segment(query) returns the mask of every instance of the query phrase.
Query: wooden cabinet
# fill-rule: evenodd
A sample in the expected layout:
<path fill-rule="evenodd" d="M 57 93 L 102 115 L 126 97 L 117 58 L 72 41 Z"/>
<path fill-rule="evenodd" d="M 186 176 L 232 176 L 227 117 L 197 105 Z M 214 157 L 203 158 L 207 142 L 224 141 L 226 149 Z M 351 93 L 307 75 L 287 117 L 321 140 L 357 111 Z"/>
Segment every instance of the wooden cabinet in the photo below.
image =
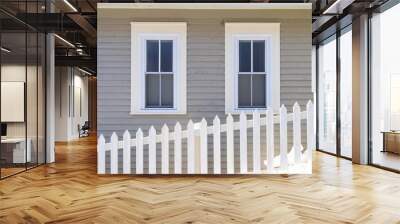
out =
<path fill-rule="evenodd" d="M 383 152 L 390 152 L 398 154 L 400 154 L 400 132 L 382 132 L 383 134 Z"/>

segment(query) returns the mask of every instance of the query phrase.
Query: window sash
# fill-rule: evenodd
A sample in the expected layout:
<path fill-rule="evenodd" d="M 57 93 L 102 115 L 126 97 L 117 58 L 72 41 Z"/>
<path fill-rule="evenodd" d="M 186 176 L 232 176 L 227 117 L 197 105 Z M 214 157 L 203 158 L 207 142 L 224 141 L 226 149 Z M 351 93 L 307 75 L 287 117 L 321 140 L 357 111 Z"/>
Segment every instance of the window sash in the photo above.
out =
<path fill-rule="evenodd" d="M 145 76 L 145 108 L 153 109 L 160 108 L 173 108 L 174 106 L 174 77 L 173 73 L 164 74 L 156 73 L 146 73 Z M 148 79 L 146 79 L 150 76 L 157 76 L 158 87 L 157 90 L 158 94 L 157 98 L 158 104 L 156 105 L 149 105 L 148 101 L 149 101 L 148 97 L 147 88 L 148 82 L 147 84 Z M 164 88 L 163 83 L 163 77 L 165 77 L 168 75 L 172 76 L 172 86 L 171 90 L 172 92 L 172 96 L 171 98 L 172 104 L 170 104 L 163 102 L 163 96 L 166 96 L 163 93 Z"/>
<path fill-rule="evenodd" d="M 175 60 L 174 56 L 175 54 L 175 41 L 172 39 L 161 39 L 148 38 L 144 39 L 145 47 L 142 58 L 145 58 L 144 73 L 144 109 L 173 109 L 175 104 L 175 71 L 175 64 L 174 66 Z M 148 67 L 147 62 L 147 53 L 148 41 L 157 41 L 158 45 L 158 67 L 157 71 L 147 71 Z M 170 63 L 173 63 L 169 66 L 172 71 L 162 72 L 162 43 L 165 41 L 172 41 L 172 53 Z M 157 99 L 158 103 L 157 105 L 153 104 L 149 105 L 148 85 L 148 76 L 157 76 L 158 82 L 157 92 L 158 94 Z M 172 93 L 168 92 L 173 96 L 169 99 L 173 104 L 164 103 L 162 99 L 166 97 L 163 93 L 165 89 L 163 86 L 163 78 L 169 75 L 173 76 L 172 77 L 172 87 L 171 89 Z M 164 99 L 165 100 L 169 101 L 168 99 Z"/>
<path fill-rule="evenodd" d="M 237 64 L 237 71 L 240 73 L 266 73 L 267 69 L 266 59 L 267 55 L 267 40 L 265 39 L 238 39 L 237 42 L 237 60 L 236 58 Z M 264 62 L 263 71 L 254 72 L 255 65 L 254 54 L 254 42 L 263 42 L 264 46 L 263 60 Z M 250 53 L 249 51 L 250 56 L 250 60 L 247 59 L 250 64 L 246 66 L 245 64 L 244 67 L 249 67 L 251 71 L 241 71 L 241 61 L 240 46 L 241 42 L 245 42 L 250 43 Z"/>
<path fill-rule="evenodd" d="M 250 39 L 237 39 L 237 54 L 236 61 L 237 66 L 236 79 L 237 83 L 236 87 L 237 91 L 237 109 L 254 109 L 259 108 L 263 109 L 267 107 L 267 90 L 268 86 L 267 65 L 266 61 L 267 57 L 267 45 L 268 43 L 266 39 Z M 250 51 L 250 72 L 241 72 L 239 68 L 240 62 L 240 50 L 239 46 L 241 41 L 246 42 L 251 42 Z M 254 44 L 255 41 L 264 41 L 264 72 L 254 72 Z M 264 96 L 264 105 L 255 105 L 254 100 L 255 91 L 253 87 L 253 77 L 256 75 L 263 75 L 265 80 L 263 98 Z M 247 104 L 240 102 L 240 91 L 239 89 L 240 85 L 240 81 L 239 76 L 250 76 L 250 104 Z"/>
<path fill-rule="evenodd" d="M 175 41 L 171 39 L 150 39 L 150 38 L 144 40 L 145 46 L 144 55 L 143 55 L 146 60 L 145 61 L 145 72 L 148 73 L 173 73 L 174 71 L 174 49 Z M 157 41 L 157 46 L 158 50 L 157 57 L 158 55 L 157 62 L 157 70 L 151 71 L 147 70 L 149 69 L 148 60 L 148 54 L 147 56 L 148 50 L 148 42 L 150 42 L 150 41 L 154 42 Z M 169 66 L 171 69 L 171 71 L 162 71 L 163 69 L 163 64 L 162 62 L 164 61 L 162 56 L 163 56 L 162 51 L 163 47 L 162 43 L 165 42 L 171 42 L 172 44 L 172 53 L 170 61 L 171 64 Z"/>
<path fill-rule="evenodd" d="M 238 108 L 242 109 L 251 108 L 266 108 L 267 104 L 267 74 L 265 73 L 245 73 L 247 74 L 240 73 L 242 74 L 238 74 L 237 78 L 238 82 L 238 92 L 237 90 L 238 98 Z M 255 91 L 253 87 L 253 77 L 255 76 L 264 76 L 264 95 L 263 93 L 264 100 L 264 104 L 262 105 L 255 105 L 254 100 L 255 95 L 259 93 L 255 93 Z M 250 76 L 250 88 L 249 86 L 250 92 L 250 104 L 241 104 L 239 97 L 241 93 L 240 92 L 240 83 L 239 76 Z"/>

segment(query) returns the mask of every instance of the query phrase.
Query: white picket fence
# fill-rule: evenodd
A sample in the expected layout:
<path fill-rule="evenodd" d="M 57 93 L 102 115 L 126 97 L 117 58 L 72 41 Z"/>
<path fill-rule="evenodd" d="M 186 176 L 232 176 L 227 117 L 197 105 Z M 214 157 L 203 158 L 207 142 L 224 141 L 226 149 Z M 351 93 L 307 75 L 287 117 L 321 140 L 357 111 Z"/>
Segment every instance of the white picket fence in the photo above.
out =
<path fill-rule="evenodd" d="M 310 100 L 307 105 L 306 111 L 301 112 L 299 104 L 295 103 L 293 107 L 293 113 L 288 114 L 286 108 L 283 104 L 278 115 L 274 115 L 272 109 L 264 111 L 265 116 L 261 117 L 260 111 L 253 111 L 252 120 L 248 120 L 246 114 L 241 113 L 239 121 L 235 121 L 230 113 L 226 118 L 226 124 L 221 124 L 217 115 L 209 127 L 205 118 L 198 123 L 193 123 L 190 119 L 187 125 L 187 129 L 183 130 L 179 122 L 174 126 L 174 131 L 170 132 L 167 125 L 162 126 L 161 134 L 157 134 L 154 126 L 150 127 L 148 136 L 144 137 L 141 128 L 136 132 L 136 136 L 132 140 L 129 131 L 124 132 L 123 141 L 118 141 L 118 135 L 114 132 L 111 137 L 110 143 L 106 143 L 104 136 L 100 135 L 97 148 L 98 152 L 98 174 L 106 174 L 106 151 L 110 151 L 110 174 L 119 174 L 118 167 L 122 164 L 122 174 L 134 174 L 138 175 L 147 174 L 243 174 L 311 174 L 312 152 L 315 147 L 314 122 L 314 113 L 313 104 Z M 253 161 L 252 170 L 248 170 L 247 152 L 248 154 L 247 133 L 248 129 L 252 129 L 253 137 Z M 226 132 L 226 172 L 221 172 L 221 132 Z M 275 156 L 274 145 L 274 127 L 276 123 L 280 123 L 280 154 Z M 266 126 L 266 157 L 262 163 L 260 142 L 261 138 L 260 131 L 260 126 Z M 307 119 L 307 149 L 303 150 L 301 139 L 301 119 Z M 287 133 L 288 120 L 293 122 L 293 149 L 288 153 Z M 208 169 L 208 153 L 212 150 L 208 148 L 208 134 L 213 136 L 213 169 Z M 183 172 L 182 155 L 182 139 L 187 139 L 187 164 L 186 172 Z M 161 173 L 157 173 L 156 149 L 157 143 L 161 143 Z M 172 173 L 169 167 L 170 141 L 173 141 L 174 168 Z M 240 131 L 240 150 L 235 152 L 234 135 L 235 129 Z M 148 168 L 146 173 L 144 169 L 144 145 L 148 145 Z M 240 153 L 240 171 L 235 173 L 235 164 L 234 157 L 235 153 Z M 131 162 L 131 150 L 136 150 L 136 165 L 133 169 Z M 118 157 L 118 152 L 121 148 L 123 152 L 123 161 L 119 164 Z"/>

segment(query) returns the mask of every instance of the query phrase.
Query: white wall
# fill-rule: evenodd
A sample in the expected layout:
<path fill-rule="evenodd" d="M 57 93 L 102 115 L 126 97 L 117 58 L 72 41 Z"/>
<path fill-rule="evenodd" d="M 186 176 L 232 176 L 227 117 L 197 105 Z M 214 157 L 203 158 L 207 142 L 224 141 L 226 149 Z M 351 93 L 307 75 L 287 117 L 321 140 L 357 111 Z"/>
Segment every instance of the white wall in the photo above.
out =
<path fill-rule="evenodd" d="M 81 76 L 81 73 L 76 74 L 76 70 L 75 69 L 74 82 L 74 92 L 72 97 L 75 101 L 70 103 L 74 105 L 72 109 L 71 130 L 71 135 L 73 139 L 77 138 L 79 137 L 78 126 L 79 125 L 83 125 L 85 121 L 88 121 L 88 80 L 87 76 Z"/>
<path fill-rule="evenodd" d="M 83 125 L 88 119 L 88 78 L 76 68 L 66 67 L 56 67 L 55 100 L 55 121 L 56 125 L 55 141 L 67 141 L 79 138 L 78 125 Z"/>
<path fill-rule="evenodd" d="M 69 68 L 65 67 L 56 67 L 55 72 L 55 141 L 67 141 L 68 139 L 69 126 L 68 122 L 69 118 L 69 93 L 68 95 L 69 89 L 70 79 L 69 72 Z"/>

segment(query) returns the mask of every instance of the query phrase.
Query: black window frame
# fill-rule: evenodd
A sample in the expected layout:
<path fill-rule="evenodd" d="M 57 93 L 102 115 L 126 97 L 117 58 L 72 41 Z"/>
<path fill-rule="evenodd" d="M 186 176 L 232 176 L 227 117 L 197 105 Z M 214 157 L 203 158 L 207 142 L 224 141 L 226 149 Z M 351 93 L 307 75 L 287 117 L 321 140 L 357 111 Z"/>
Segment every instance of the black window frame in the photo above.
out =
<path fill-rule="evenodd" d="M 174 39 L 162 38 L 155 39 L 151 38 L 145 39 L 144 54 L 145 62 L 144 71 L 144 105 L 145 109 L 171 109 L 175 108 L 175 87 L 174 83 L 175 79 L 175 74 L 176 74 L 174 65 L 175 61 L 175 46 L 176 44 Z M 147 71 L 148 67 L 147 56 L 147 47 L 149 41 L 158 41 L 158 60 L 157 71 Z M 157 76 L 158 82 L 158 105 L 150 105 L 148 102 L 147 81 L 149 76 Z M 171 42 L 172 46 L 171 53 L 171 71 L 162 71 L 162 42 Z M 163 91 L 163 77 L 168 76 L 172 76 L 172 104 L 168 103 L 162 103 L 163 97 L 162 93 Z"/>
<path fill-rule="evenodd" d="M 238 69 L 236 73 L 237 91 L 236 90 L 237 98 L 237 109 L 266 109 L 268 105 L 268 99 L 267 95 L 268 87 L 268 81 L 267 56 L 268 58 L 267 50 L 267 46 L 268 42 L 266 39 L 250 38 L 239 38 L 237 41 L 237 54 L 236 61 Z M 258 72 L 254 72 L 254 43 L 259 41 L 264 42 L 264 71 Z M 240 76 L 245 76 L 243 75 L 250 76 L 250 105 L 241 105 L 239 100 L 240 98 L 240 81 L 239 83 Z M 253 78 L 256 76 L 264 76 L 264 101 L 263 105 L 255 105 L 254 100 Z M 251 42 L 250 51 L 250 71 L 240 71 L 240 42 Z"/>

